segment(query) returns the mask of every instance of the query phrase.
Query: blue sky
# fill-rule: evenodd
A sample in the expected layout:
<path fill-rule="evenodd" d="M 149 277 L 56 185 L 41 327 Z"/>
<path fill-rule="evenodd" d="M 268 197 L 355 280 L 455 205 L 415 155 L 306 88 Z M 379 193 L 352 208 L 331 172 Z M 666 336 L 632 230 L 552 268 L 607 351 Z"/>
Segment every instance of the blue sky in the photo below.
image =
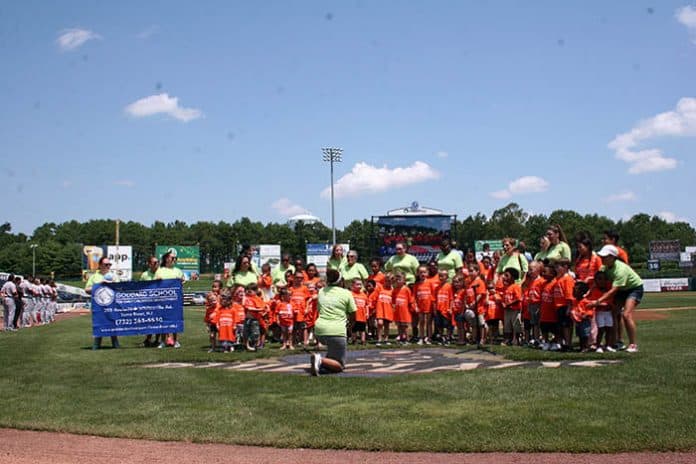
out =
<path fill-rule="evenodd" d="M 641 212 L 696 224 L 696 205 L 691 198 L 696 167 L 696 5 L 684 1 L 492 2 L 456 1 L 412 2 L 360 1 L 330 2 L 79 2 L 5 2 L 0 9 L 0 56 L 5 65 L 0 76 L 0 192 L 4 200 L 2 221 L 10 221 L 14 231 L 30 233 L 43 222 L 108 218 L 140 221 L 234 221 L 244 216 L 264 222 L 284 222 L 288 216 L 308 210 L 330 226 L 329 167 L 322 160 L 321 147 L 342 147 L 344 161 L 335 167 L 337 227 L 414 202 L 463 217 L 480 212 L 489 215 L 512 200 L 532 214 L 568 209 L 620 219 Z"/>

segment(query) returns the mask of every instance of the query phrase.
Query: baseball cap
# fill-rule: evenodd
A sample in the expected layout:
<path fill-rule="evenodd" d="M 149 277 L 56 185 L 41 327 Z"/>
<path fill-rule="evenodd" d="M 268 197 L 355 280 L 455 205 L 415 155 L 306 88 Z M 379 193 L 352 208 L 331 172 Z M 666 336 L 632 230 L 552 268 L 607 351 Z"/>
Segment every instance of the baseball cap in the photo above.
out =
<path fill-rule="evenodd" d="M 618 257 L 618 249 L 613 245 L 604 245 L 597 254 L 602 257 L 611 256 Z"/>

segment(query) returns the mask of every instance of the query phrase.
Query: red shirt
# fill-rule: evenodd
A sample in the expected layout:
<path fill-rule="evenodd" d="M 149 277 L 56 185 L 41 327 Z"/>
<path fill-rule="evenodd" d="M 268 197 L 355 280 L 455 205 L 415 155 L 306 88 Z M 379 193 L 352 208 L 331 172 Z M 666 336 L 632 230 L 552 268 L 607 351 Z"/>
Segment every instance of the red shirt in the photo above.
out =
<path fill-rule="evenodd" d="M 522 306 L 522 291 L 520 285 L 515 283 L 512 283 L 504 288 L 502 298 L 502 304 L 505 309 L 520 311 Z"/>
<path fill-rule="evenodd" d="M 547 323 L 558 323 L 558 317 L 555 304 L 554 303 L 554 289 L 556 286 L 556 278 L 546 282 L 542 289 L 541 294 L 540 322 Z"/>
<path fill-rule="evenodd" d="M 415 282 L 414 289 L 417 312 L 426 313 L 432 312 L 433 307 L 433 303 L 435 300 L 435 292 L 432 283 L 427 279 L 422 282 Z"/>
<path fill-rule="evenodd" d="M 401 323 L 411 323 L 412 319 L 410 310 L 414 302 L 412 294 L 408 286 L 405 285 L 397 290 L 396 287 L 393 291 L 394 313 L 394 321 Z"/>
<path fill-rule="evenodd" d="M 556 279 L 556 286 L 553 293 L 554 305 L 558 308 L 571 305 L 574 301 L 573 292 L 575 281 L 570 275 L 566 273 Z"/>
<path fill-rule="evenodd" d="M 361 292 L 351 292 L 353 297 L 356 304 L 357 310 L 355 314 L 355 322 L 366 322 L 368 317 L 368 297 L 365 293 Z"/>
<path fill-rule="evenodd" d="M 592 281 L 595 273 L 599 270 L 602 264 L 601 258 L 593 252 L 590 257 L 581 257 L 576 260 L 575 267 L 575 272 L 577 280 L 588 282 Z"/>

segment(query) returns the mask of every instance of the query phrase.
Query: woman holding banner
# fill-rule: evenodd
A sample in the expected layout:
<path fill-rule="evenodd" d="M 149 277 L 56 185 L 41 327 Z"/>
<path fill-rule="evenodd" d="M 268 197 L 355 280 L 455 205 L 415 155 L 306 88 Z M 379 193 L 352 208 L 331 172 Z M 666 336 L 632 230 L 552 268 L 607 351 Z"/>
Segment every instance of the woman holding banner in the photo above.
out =
<path fill-rule="evenodd" d="M 180 279 L 183 283 L 185 280 L 184 274 L 179 268 L 175 267 L 176 261 L 176 257 L 170 252 L 166 252 L 161 259 L 161 264 L 155 274 L 155 279 L 167 280 L 168 279 Z M 167 337 L 166 338 L 166 346 L 172 346 L 175 348 L 180 348 L 180 344 L 177 338 L 178 333 L 174 333 Z M 165 347 L 165 341 L 162 341 L 158 346 L 160 349 Z"/>
<path fill-rule="evenodd" d="M 112 265 L 108 257 L 101 257 L 98 262 L 98 270 L 92 275 L 90 277 L 85 285 L 84 289 L 86 293 L 91 294 L 94 285 L 115 281 L 113 275 L 110 271 Z M 94 337 L 92 349 L 96 350 L 101 349 L 102 337 Z M 112 348 L 120 348 L 119 340 L 117 336 L 111 336 Z"/>

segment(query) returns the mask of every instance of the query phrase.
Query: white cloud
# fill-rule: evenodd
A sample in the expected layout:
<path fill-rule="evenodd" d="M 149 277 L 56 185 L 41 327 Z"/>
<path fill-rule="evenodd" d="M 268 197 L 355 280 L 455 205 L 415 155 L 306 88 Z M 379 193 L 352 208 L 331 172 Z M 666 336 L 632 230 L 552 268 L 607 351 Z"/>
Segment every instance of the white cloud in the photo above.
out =
<path fill-rule="evenodd" d="M 675 12 L 675 16 L 678 22 L 686 26 L 690 33 L 692 42 L 696 45 L 696 7 L 688 5 L 679 9 Z"/>
<path fill-rule="evenodd" d="M 501 199 L 507 199 L 517 194 L 539 193 L 544 192 L 548 189 L 549 183 L 542 178 L 535 176 L 524 176 L 509 182 L 507 189 L 495 191 L 489 194 L 494 198 Z"/>
<path fill-rule="evenodd" d="M 158 33 L 160 29 L 158 25 L 151 25 L 146 28 L 137 34 L 136 33 L 136 38 L 143 40 L 145 40 Z"/>
<path fill-rule="evenodd" d="M 271 206 L 275 210 L 282 216 L 291 217 L 300 214 L 307 214 L 309 213 L 307 209 L 299 205 L 294 203 L 287 198 L 283 197 L 274 202 Z"/>
<path fill-rule="evenodd" d="M 658 137 L 667 136 L 679 137 L 688 136 L 696 136 L 696 98 L 685 97 L 679 100 L 675 110 L 662 113 L 638 123 L 631 131 L 618 135 L 609 143 L 608 147 L 615 151 L 616 158 L 629 163 L 629 174 L 636 174 L 673 169 L 677 167 L 677 159 L 666 157 L 661 150 L 657 148 L 639 150 L 635 148 L 641 143 Z"/>
<path fill-rule="evenodd" d="M 61 30 L 56 42 L 61 50 L 62 51 L 70 51 L 78 48 L 88 41 L 95 39 L 101 39 L 101 36 L 89 30 L 74 28 Z"/>
<path fill-rule="evenodd" d="M 681 217 L 674 213 L 669 211 L 662 211 L 657 213 L 657 216 L 669 223 L 680 222 L 689 222 L 687 218 Z"/>
<path fill-rule="evenodd" d="M 199 109 L 179 107 L 178 97 L 171 97 L 166 93 L 156 95 L 148 96 L 126 106 L 125 112 L 134 117 L 144 117 L 159 114 L 166 114 L 178 120 L 185 122 L 199 118 L 203 115 Z"/>
<path fill-rule="evenodd" d="M 121 180 L 117 180 L 113 181 L 113 185 L 118 186 L 124 187 L 131 188 L 135 186 L 135 182 L 131 180 L 125 179 L 119 179 Z"/>
<path fill-rule="evenodd" d="M 626 191 L 619 193 L 610 195 L 604 199 L 607 202 L 614 202 L 631 201 L 635 201 L 637 198 L 634 192 L 630 191 Z"/>
<path fill-rule="evenodd" d="M 444 151 L 439 151 L 436 153 L 436 157 L 441 158 L 439 159 L 444 159 L 448 158 L 449 154 L 448 152 Z"/>
<path fill-rule="evenodd" d="M 367 194 L 378 193 L 405 186 L 439 178 L 440 174 L 425 162 L 417 161 L 410 166 L 390 169 L 385 165 L 381 167 L 372 166 L 364 162 L 359 162 L 355 164 L 350 172 L 336 181 L 334 187 L 334 194 L 336 198 L 355 197 Z M 330 198 L 330 187 L 326 187 L 320 194 L 322 198 Z"/>

